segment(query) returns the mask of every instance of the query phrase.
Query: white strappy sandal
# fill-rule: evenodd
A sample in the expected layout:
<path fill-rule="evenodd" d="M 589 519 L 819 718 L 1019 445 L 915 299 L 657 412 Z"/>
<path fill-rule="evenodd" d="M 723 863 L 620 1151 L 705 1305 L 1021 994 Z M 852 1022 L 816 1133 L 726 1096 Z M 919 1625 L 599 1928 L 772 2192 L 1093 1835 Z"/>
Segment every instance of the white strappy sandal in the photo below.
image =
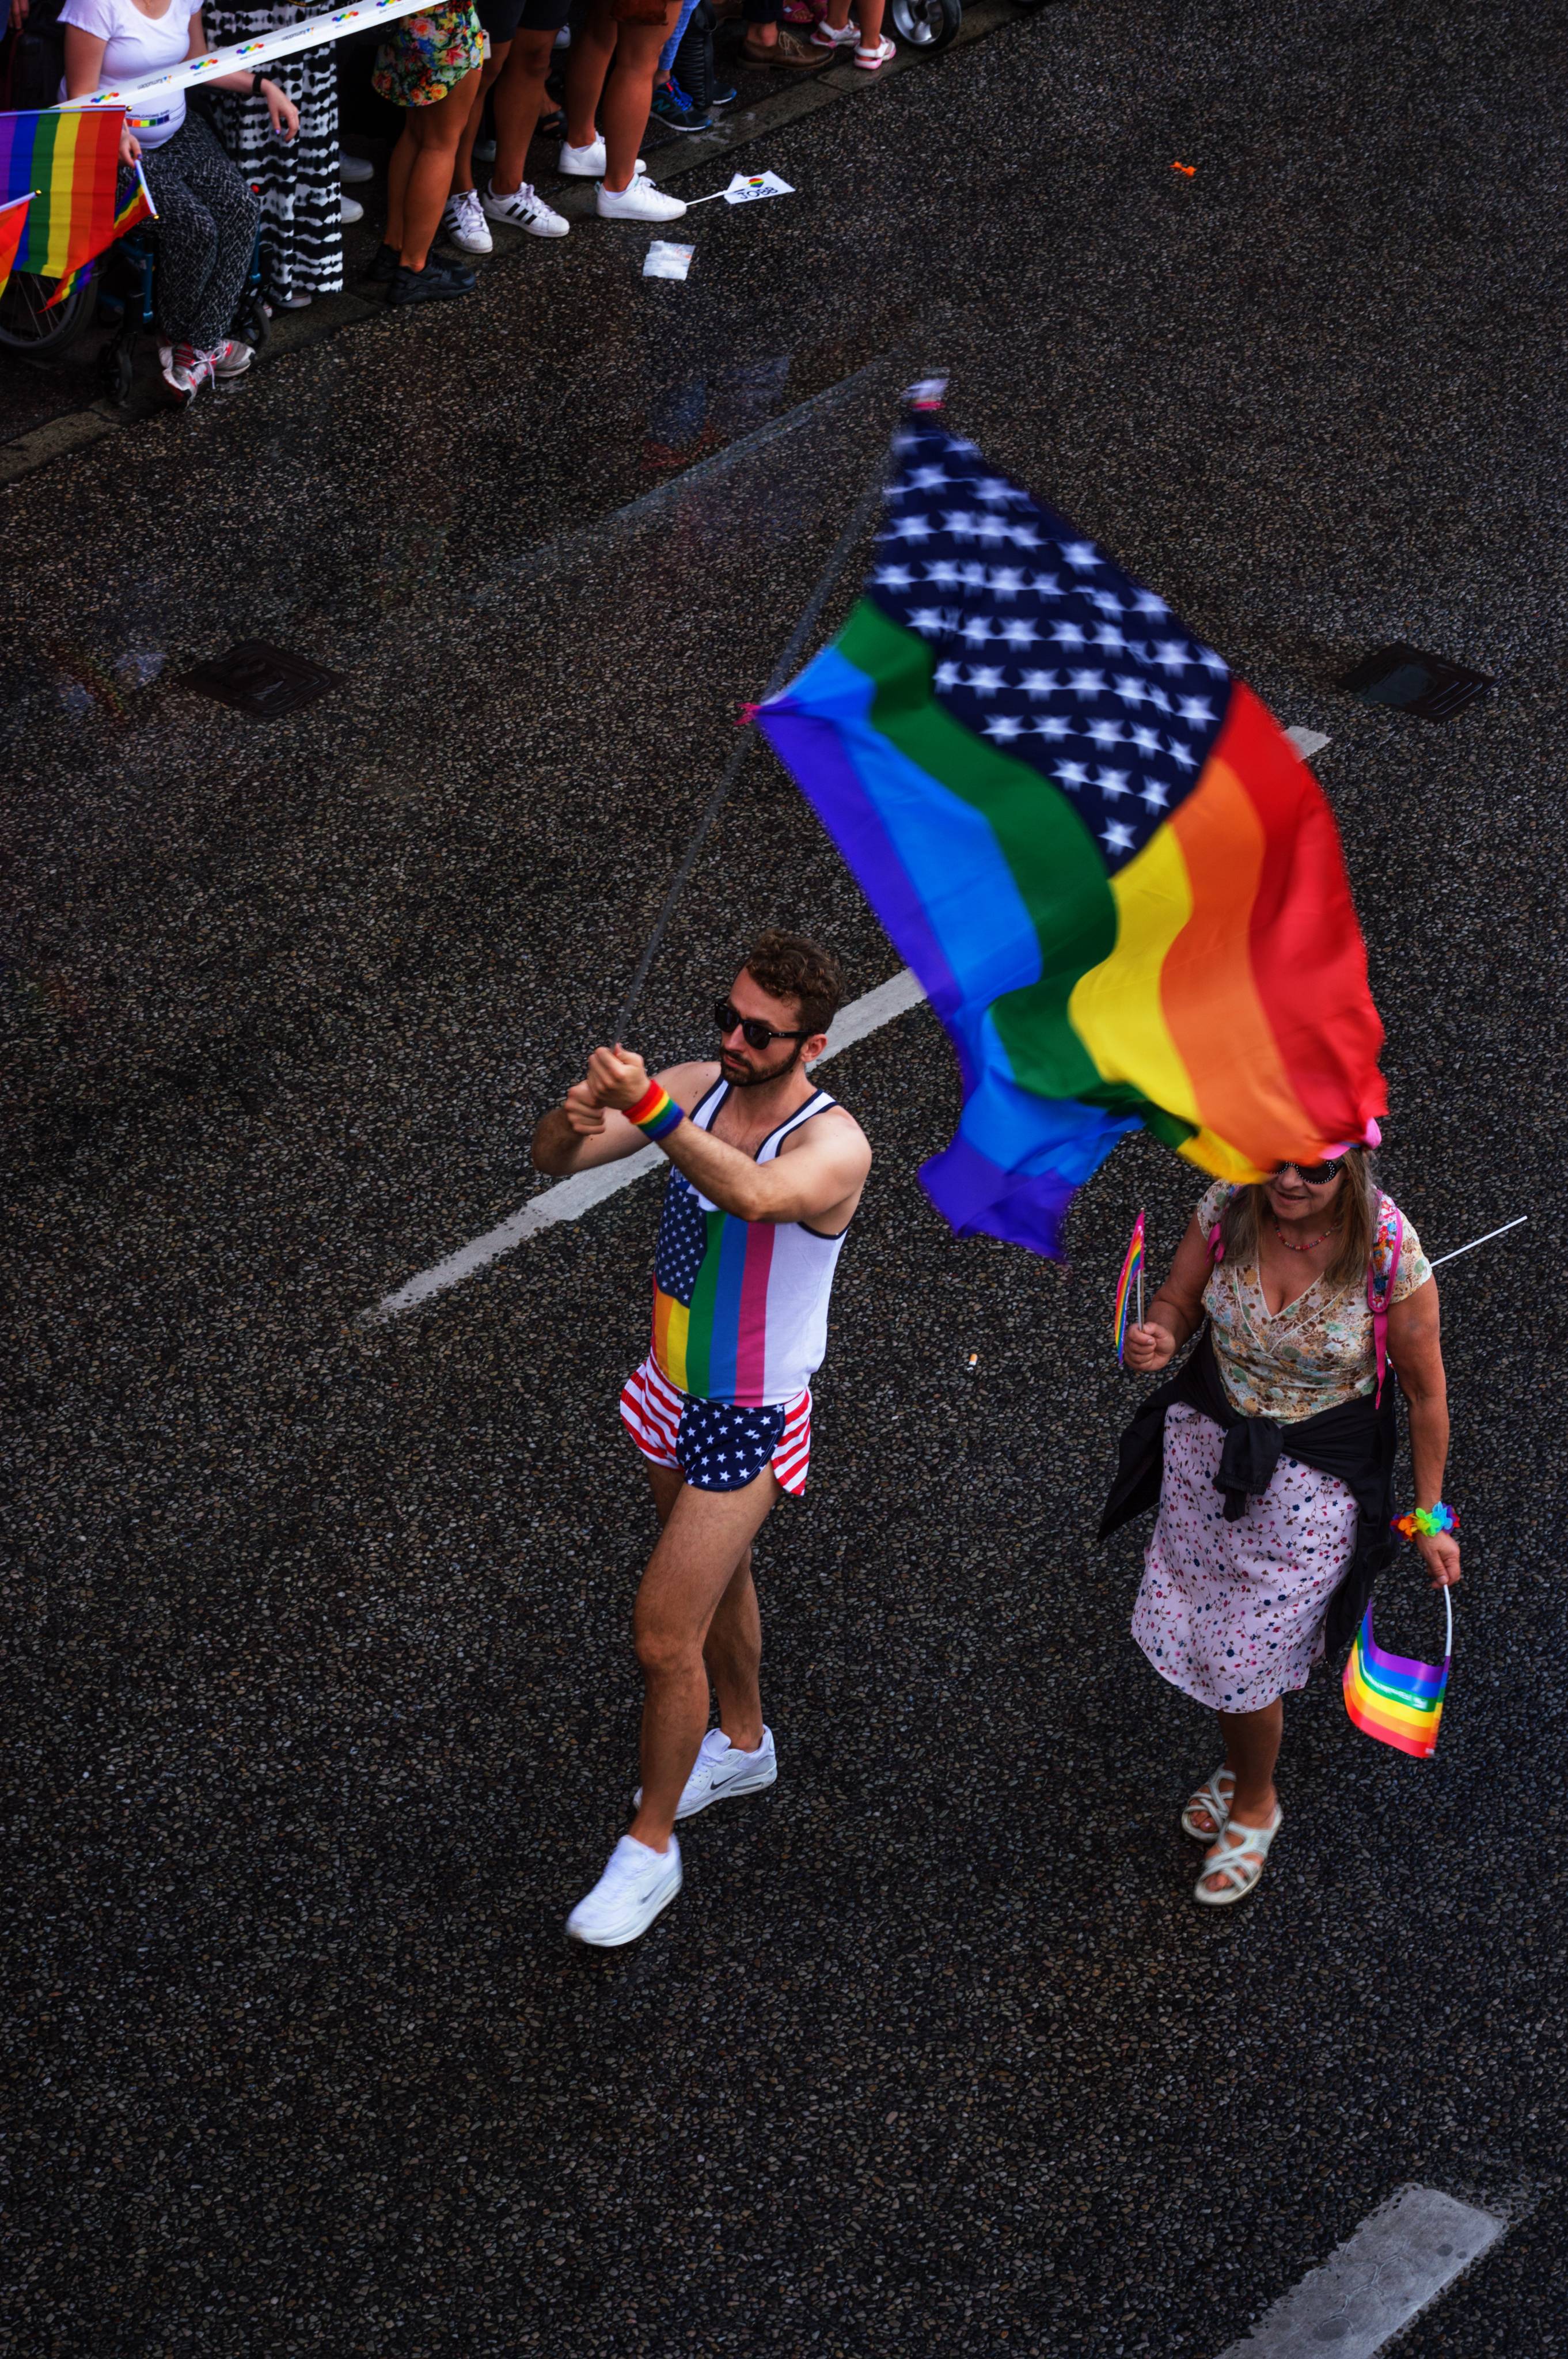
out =
<path fill-rule="evenodd" d="M 1204 1869 L 1194 1889 L 1194 1898 L 1202 1906 L 1230 1906 L 1251 1892 L 1260 1879 L 1271 1844 L 1282 1823 L 1282 1810 L 1277 1803 L 1271 1823 L 1266 1828 L 1249 1828 L 1232 1819 L 1206 1857 Z M 1223 1889 L 1208 1890 L 1206 1878 L 1217 1874 L 1227 1878 Z"/>
<path fill-rule="evenodd" d="M 1188 1837 L 1207 1846 L 1216 1842 L 1224 1832 L 1228 1821 L 1235 1783 L 1235 1773 L 1223 1764 L 1211 1776 L 1207 1781 L 1189 1797 L 1180 1820 L 1181 1829 Z M 1195 1823 L 1194 1814 L 1200 1810 L 1207 1813 L 1214 1824 L 1205 1830 Z"/>

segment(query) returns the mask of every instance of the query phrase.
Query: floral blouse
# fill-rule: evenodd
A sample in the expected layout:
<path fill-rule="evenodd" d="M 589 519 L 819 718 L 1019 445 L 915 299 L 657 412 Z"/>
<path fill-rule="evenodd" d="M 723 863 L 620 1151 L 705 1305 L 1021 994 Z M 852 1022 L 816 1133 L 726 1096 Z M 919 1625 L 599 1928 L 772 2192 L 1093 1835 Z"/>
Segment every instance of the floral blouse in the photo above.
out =
<path fill-rule="evenodd" d="M 1321 1274 L 1299 1299 L 1272 1315 L 1266 1306 L 1256 1266 L 1241 1269 L 1226 1261 L 1216 1266 L 1203 1292 L 1218 1368 L 1227 1397 L 1242 1416 L 1266 1416 L 1281 1422 L 1295 1421 L 1375 1390 L 1376 1365 L 1372 1321 L 1364 1280 L 1334 1288 Z M 1416 1233 L 1407 1221 L 1389 1300 L 1391 1307 L 1418 1290 L 1433 1275 Z M 1206 1240 L 1231 1193 L 1228 1183 L 1217 1180 L 1200 1201 L 1195 1216 Z"/>

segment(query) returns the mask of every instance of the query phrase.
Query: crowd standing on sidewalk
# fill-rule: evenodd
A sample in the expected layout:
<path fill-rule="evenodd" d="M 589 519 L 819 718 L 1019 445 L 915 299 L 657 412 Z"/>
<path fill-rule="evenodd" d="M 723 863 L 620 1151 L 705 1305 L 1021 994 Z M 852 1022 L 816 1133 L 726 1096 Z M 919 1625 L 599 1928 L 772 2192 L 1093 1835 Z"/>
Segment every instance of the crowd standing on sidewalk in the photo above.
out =
<path fill-rule="evenodd" d="M 858 68 L 875 73 L 895 54 L 882 29 L 885 0 L 458 0 L 395 20 L 373 53 L 368 89 L 404 120 L 386 162 L 383 236 L 368 273 L 394 309 L 471 295 L 478 284 L 472 259 L 493 252 L 493 222 L 546 241 L 566 238 L 572 225 L 525 177 L 535 143 L 553 140 L 561 176 L 595 181 L 598 218 L 660 226 L 681 219 L 687 205 L 659 187 L 639 152 L 651 118 L 679 135 L 707 131 L 736 95 L 715 46 L 723 23 L 734 18 L 732 57 L 790 76 L 819 71 L 849 49 Z M 297 310 L 344 288 L 343 231 L 375 200 L 376 167 L 341 147 L 339 102 L 352 47 L 308 49 L 264 72 L 235 72 L 206 84 L 189 108 L 183 92 L 124 124 L 119 201 L 129 201 L 139 168 L 157 203 L 156 304 L 163 380 L 176 402 L 189 403 L 205 385 L 242 375 L 254 357 L 235 315 L 256 271 L 265 311 Z M 203 6 L 200 0 L 9 0 L 11 30 L 53 28 L 61 40 L 60 100 L 175 66 L 205 52 L 308 22 L 326 1 Z"/>

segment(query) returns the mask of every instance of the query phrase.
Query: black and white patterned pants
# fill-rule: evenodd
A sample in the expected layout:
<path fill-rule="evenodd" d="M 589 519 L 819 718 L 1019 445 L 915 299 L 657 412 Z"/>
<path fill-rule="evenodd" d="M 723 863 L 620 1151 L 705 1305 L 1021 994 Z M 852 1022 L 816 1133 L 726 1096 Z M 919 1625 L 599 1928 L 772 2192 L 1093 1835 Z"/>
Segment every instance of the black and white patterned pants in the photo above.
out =
<path fill-rule="evenodd" d="M 260 211 L 259 201 L 227 156 L 206 119 L 191 111 L 171 140 L 142 153 L 142 163 L 157 212 L 155 298 L 157 329 L 162 339 L 171 344 L 188 342 L 200 351 L 214 351 L 226 338 L 248 273 Z M 135 184 L 134 175 L 120 174 L 119 202 L 125 203 Z"/>

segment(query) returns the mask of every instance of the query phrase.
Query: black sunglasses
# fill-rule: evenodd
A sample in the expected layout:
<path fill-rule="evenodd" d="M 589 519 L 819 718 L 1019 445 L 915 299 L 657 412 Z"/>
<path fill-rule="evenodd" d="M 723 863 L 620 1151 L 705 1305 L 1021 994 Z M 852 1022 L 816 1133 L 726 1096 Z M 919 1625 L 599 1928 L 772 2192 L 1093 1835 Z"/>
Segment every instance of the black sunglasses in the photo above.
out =
<path fill-rule="evenodd" d="M 1303 1184 L 1311 1186 L 1325 1185 L 1340 1171 L 1341 1164 L 1338 1158 L 1308 1165 L 1287 1160 L 1276 1165 L 1273 1177 L 1277 1177 L 1288 1170 L 1293 1170 Z"/>
<path fill-rule="evenodd" d="M 778 1030 L 757 1019 L 743 1018 L 730 1002 L 714 1003 L 713 1016 L 722 1037 L 727 1037 L 738 1027 L 751 1049 L 761 1052 L 774 1039 L 800 1040 L 811 1036 L 808 1030 Z"/>

